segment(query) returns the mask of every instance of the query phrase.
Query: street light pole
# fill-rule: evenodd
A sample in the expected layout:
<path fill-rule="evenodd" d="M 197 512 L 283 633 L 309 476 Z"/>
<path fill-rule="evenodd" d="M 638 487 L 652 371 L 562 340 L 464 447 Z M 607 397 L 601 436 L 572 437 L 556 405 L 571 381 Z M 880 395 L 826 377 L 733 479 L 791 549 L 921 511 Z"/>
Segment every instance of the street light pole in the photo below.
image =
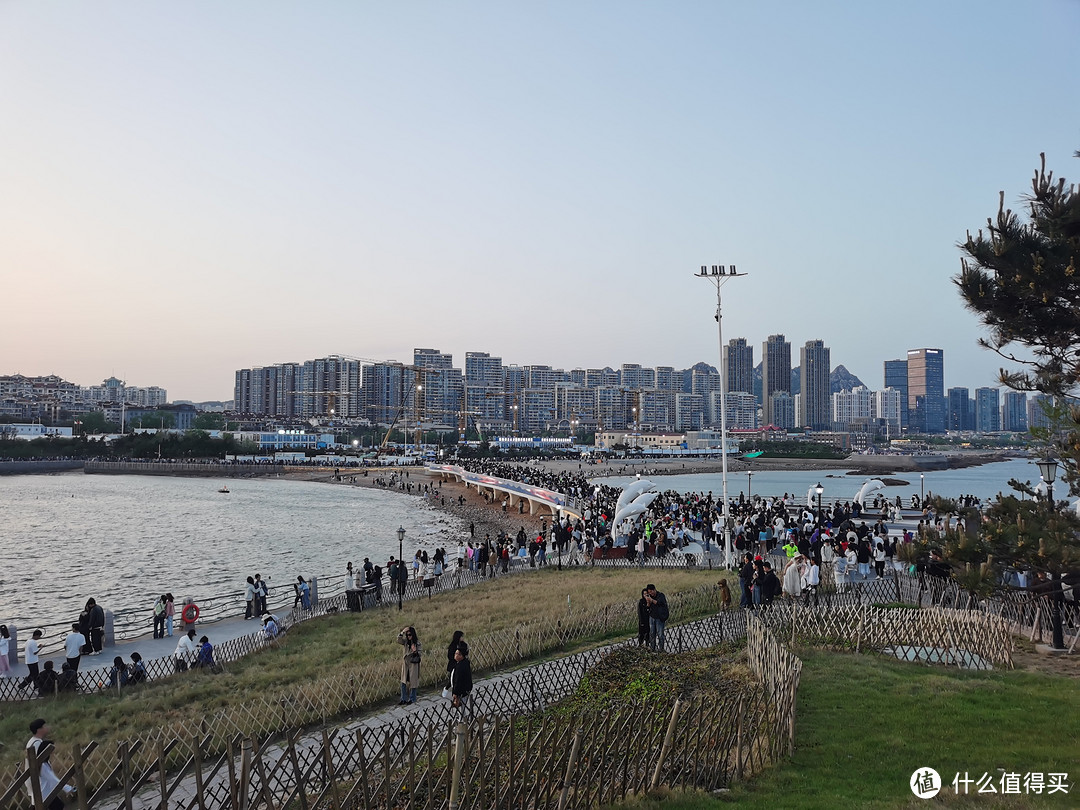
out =
<path fill-rule="evenodd" d="M 400 524 L 397 533 L 399 541 L 399 547 L 398 568 L 395 572 L 395 579 L 394 586 L 398 592 L 398 606 L 400 612 L 402 609 L 402 595 L 403 589 L 400 584 L 401 580 L 400 575 L 401 569 L 404 564 L 403 551 L 403 541 L 406 531 Z"/>
<path fill-rule="evenodd" d="M 731 265 L 730 270 L 722 265 L 713 265 L 710 269 L 702 265 L 697 277 L 709 279 L 716 287 L 717 302 L 715 318 L 717 323 L 720 360 L 720 373 L 721 379 L 720 398 L 722 446 L 722 473 L 723 521 L 725 566 L 730 568 L 732 564 L 732 549 L 730 531 L 730 508 L 727 487 L 727 451 L 726 389 L 727 385 L 727 366 L 722 333 L 722 305 L 721 288 L 727 279 L 746 276 L 737 272 L 735 266 Z"/>
<path fill-rule="evenodd" d="M 815 486 L 815 491 L 817 496 L 818 516 L 818 523 L 823 525 L 824 523 L 822 512 L 822 501 L 823 487 L 820 482 Z"/>
<path fill-rule="evenodd" d="M 751 488 L 753 471 L 748 469 L 747 471 L 748 481 L 748 489 L 747 498 L 748 502 L 752 502 L 752 492 Z"/>
<path fill-rule="evenodd" d="M 1065 650 L 1061 606 L 1061 602 L 1063 595 L 1061 585 L 1062 573 L 1060 572 L 1053 578 L 1051 595 L 1052 605 L 1052 645 L 1054 650 Z M 1036 463 L 1047 486 L 1047 500 L 1050 513 L 1055 512 L 1055 504 L 1053 496 L 1053 482 L 1055 481 L 1058 463 L 1056 459 L 1049 457 Z"/>
<path fill-rule="evenodd" d="M 925 495 L 924 474 L 920 472 L 920 509 L 925 508 L 924 499 L 925 501 Z"/>

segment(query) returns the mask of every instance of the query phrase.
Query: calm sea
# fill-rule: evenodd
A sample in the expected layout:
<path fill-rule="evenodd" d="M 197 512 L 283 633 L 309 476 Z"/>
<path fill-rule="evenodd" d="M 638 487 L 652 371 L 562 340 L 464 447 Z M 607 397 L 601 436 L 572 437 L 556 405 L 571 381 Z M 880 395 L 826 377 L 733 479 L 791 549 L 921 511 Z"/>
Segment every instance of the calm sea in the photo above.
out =
<path fill-rule="evenodd" d="M 1034 463 L 1022 458 L 962 469 L 927 471 L 921 483 L 919 473 L 892 473 L 882 476 L 847 475 L 842 471 L 755 471 L 750 479 L 745 472 L 728 472 L 728 494 L 737 498 L 740 492 L 764 495 L 794 494 L 799 499 L 805 498 L 809 489 L 820 483 L 823 488 L 823 500 L 852 500 L 865 481 L 872 477 L 884 477 L 908 482 L 906 486 L 889 486 L 883 491 L 892 500 L 899 494 L 906 503 L 912 494 L 920 494 L 923 486 L 926 492 L 948 497 L 971 495 L 987 500 L 996 496 L 998 492 L 1011 493 L 1007 483 L 1012 478 L 1037 484 L 1040 480 L 1039 470 Z M 722 491 L 722 475 L 708 474 L 655 476 L 652 480 L 662 489 L 685 493 L 711 491 L 717 495 Z M 615 485 L 624 485 L 630 478 L 615 477 L 602 480 Z M 1055 489 L 1055 498 L 1065 497 L 1065 487 L 1059 481 Z"/>
<path fill-rule="evenodd" d="M 423 498 L 349 486 L 275 479 L 228 480 L 231 494 L 219 494 L 220 480 L 201 478 L 142 476 L 86 475 L 79 473 L 0 477 L 0 622 L 25 627 L 75 621 L 89 596 L 117 612 L 136 609 L 147 616 L 158 594 L 172 591 L 179 605 L 189 595 L 197 601 L 243 593 L 245 578 L 259 571 L 274 589 L 289 586 L 298 575 L 317 576 L 340 592 L 347 561 L 359 567 L 364 556 L 381 565 L 398 552 L 397 527 L 406 528 L 405 557 L 410 560 L 417 548 L 457 543 L 467 530 L 459 520 L 430 506 Z"/>

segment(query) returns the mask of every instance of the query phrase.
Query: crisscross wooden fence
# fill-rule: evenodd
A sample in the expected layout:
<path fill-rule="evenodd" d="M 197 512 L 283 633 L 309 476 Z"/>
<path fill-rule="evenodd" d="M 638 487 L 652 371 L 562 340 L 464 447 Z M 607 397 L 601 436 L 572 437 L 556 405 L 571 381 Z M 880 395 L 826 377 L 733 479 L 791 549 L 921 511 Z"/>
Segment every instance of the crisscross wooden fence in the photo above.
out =
<path fill-rule="evenodd" d="M 94 744 L 74 751 L 65 777 L 75 781 L 80 808 L 223 810 L 289 807 L 335 810 L 341 808 L 446 807 L 456 758 L 460 759 L 459 807 L 587 807 L 661 784 L 712 789 L 760 769 L 790 748 L 794 713 L 782 714 L 798 684 L 773 671 L 765 685 L 743 684 L 721 698 L 675 704 L 628 704 L 591 714 L 536 714 L 572 692 L 603 651 L 593 649 L 503 676 L 473 691 L 476 720 L 462 741 L 452 737 L 454 712 L 445 701 L 374 728 L 363 723 L 304 735 L 294 729 L 266 737 L 233 734 L 219 751 L 210 733 L 131 741 L 119 745 L 114 762 Z M 688 649 L 740 638 L 746 631 L 746 614 L 729 611 L 673 629 L 672 641 Z M 28 777 L 27 770 L 0 797 L 0 806 L 17 797 Z M 759 645 L 776 644 L 759 620 Z"/>
<path fill-rule="evenodd" d="M 322 723 L 383 702 L 399 694 L 400 660 L 394 659 L 358 666 L 347 672 L 310 679 L 274 694 L 256 697 L 241 704 L 206 713 L 196 705 L 143 736 L 144 746 L 130 754 L 134 767 L 146 768 L 159 743 L 175 742 L 169 758 L 175 763 L 193 754 L 189 746 L 190 730 L 197 727 L 206 739 L 206 754 L 220 753 L 235 736 L 262 738 L 293 728 Z M 585 639 L 625 636 L 637 627 L 636 600 L 611 604 L 599 610 L 575 612 L 559 620 L 541 620 L 477 637 L 470 645 L 470 654 L 475 670 L 498 670 L 521 664 Z M 672 617 L 693 617 L 714 613 L 720 608 L 719 595 L 715 586 L 704 586 L 669 596 Z M 440 656 L 425 657 L 421 673 L 421 687 L 441 687 L 445 672 Z M 676 650 L 703 646 L 690 640 L 703 632 L 674 625 L 668 629 L 669 649 Z M 171 656 L 148 668 L 160 672 L 162 677 L 174 674 Z M 237 639 L 237 652 L 253 637 Z M 14 751 L 2 758 L 11 767 Z M 97 780 L 103 774 L 93 770 L 89 775 Z M 200 675 L 196 673 L 182 673 L 182 678 Z M 62 693 L 59 699 L 70 699 Z"/>
<path fill-rule="evenodd" d="M 796 604 L 779 606 L 759 612 L 761 619 L 781 637 L 818 647 L 847 651 L 886 651 L 908 659 L 975 669 L 1012 668 L 1013 643 L 1008 623 L 999 617 L 978 612 L 935 607 L 922 609 L 887 608 L 859 605 L 825 607 Z"/>

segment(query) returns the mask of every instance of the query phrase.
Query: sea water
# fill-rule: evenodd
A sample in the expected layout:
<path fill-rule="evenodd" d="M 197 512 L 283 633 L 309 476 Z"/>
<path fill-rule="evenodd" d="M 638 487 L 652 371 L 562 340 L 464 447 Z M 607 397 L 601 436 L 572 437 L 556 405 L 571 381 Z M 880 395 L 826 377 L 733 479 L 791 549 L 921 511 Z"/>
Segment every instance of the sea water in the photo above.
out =
<path fill-rule="evenodd" d="M 186 596 L 199 600 L 243 593 L 246 577 L 260 572 L 273 589 L 289 588 L 299 575 L 320 577 L 328 590 L 340 592 L 349 560 L 359 569 L 365 556 L 385 567 L 390 555 L 398 555 L 397 527 L 405 527 L 404 556 L 410 560 L 418 548 L 453 547 L 468 533 L 461 521 L 429 504 L 423 497 L 347 485 L 261 478 L 228 480 L 229 494 L 219 493 L 221 479 L 126 475 L 87 475 L 77 472 L 56 475 L 0 476 L 0 623 L 13 623 L 22 628 L 76 621 L 89 596 L 115 611 L 139 609 L 148 616 L 159 593 L 172 592 L 180 605 Z"/>

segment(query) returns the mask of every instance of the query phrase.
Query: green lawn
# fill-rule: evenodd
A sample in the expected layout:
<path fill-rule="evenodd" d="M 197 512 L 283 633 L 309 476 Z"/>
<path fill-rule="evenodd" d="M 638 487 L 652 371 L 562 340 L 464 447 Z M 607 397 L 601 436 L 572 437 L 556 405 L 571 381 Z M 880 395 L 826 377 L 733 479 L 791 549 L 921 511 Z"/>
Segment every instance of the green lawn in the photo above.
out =
<path fill-rule="evenodd" d="M 881 657 L 802 650 L 798 651 L 805 664 L 798 700 L 795 756 L 719 797 L 677 794 L 655 801 L 650 799 L 628 804 L 641 810 L 699 810 L 727 804 L 772 810 L 790 808 L 1007 807 L 1079 807 L 1080 794 L 1080 684 L 1073 678 L 1026 672 L 968 672 L 896 662 Z M 1072 787 L 1068 794 L 1003 796 L 955 796 L 951 784 L 955 773 L 967 771 L 974 780 L 989 772 L 1000 791 L 1000 776 L 1006 772 L 1066 772 Z M 939 771 L 946 786 L 932 802 L 915 798 L 908 785 L 912 772 L 927 765 Z"/>

